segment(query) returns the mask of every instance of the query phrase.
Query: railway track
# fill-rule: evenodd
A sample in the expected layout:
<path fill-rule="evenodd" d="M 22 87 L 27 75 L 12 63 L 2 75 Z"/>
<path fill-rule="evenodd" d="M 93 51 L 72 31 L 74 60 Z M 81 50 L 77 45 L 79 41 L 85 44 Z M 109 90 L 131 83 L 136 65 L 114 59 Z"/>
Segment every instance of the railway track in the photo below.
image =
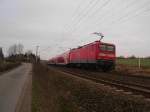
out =
<path fill-rule="evenodd" d="M 136 83 L 138 82 L 132 82 L 132 84 L 130 80 L 130 82 L 125 82 L 123 78 L 122 80 L 115 78 L 117 79 L 113 79 L 109 78 L 109 75 L 105 73 L 105 77 L 104 74 L 102 77 L 102 74 L 100 78 L 104 80 L 107 80 L 112 82 L 119 83 L 126 85 L 136 86 L 146 89 L 150 90 L 150 85 L 142 84 Z M 126 77 L 131 78 L 131 77 L 136 79 L 133 80 L 138 79 L 142 77 L 139 77 L 137 78 L 136 76 L 132 77 L 134 76 L 122 76 L 124 77 L 128 78 Z M 91 72 L 91 75 L 94 76 L 98 75 L 100 73 L 95 73 Z M 143 83 L 145 80 L 149 80 L 150 82 L 150 77 L 149 79 L 145 79 L 145 76 L 143 80 L 142 78 Z M 112 75 L 114 75 L 113 73 Z"/>
<path fill-rule="evenodd" d="M 80 70 L 74 70 L 66 68 L 60 68 L 57 70 L 59 70 L 64 73 L 71 74 L 69 75 L 74 75 L 80 77 L 90 80 L 94 81 L 94 82 L 103 84 L 108 85 L 112 87 L 116 87 L 118 89 L 124 90 L 126 92 L 131 92 L 136 95 L 141 95 L 147 98 L 150 98 L 150 86 L 148 85 L 141 85 L 137 83 L 130 83 L 121 81 L 116 79 L 114 80 L 108 79 L 105 77 L 94 77 L 98 74 L 91 72 L 87 72 Z"/>

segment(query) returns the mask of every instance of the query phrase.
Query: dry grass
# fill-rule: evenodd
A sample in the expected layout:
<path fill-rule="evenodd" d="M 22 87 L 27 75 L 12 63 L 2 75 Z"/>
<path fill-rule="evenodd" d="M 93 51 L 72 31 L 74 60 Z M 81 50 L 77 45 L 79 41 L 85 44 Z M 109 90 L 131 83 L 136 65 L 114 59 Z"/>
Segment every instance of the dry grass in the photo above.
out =
<path fill-rule="evenodd" d="M 122 75 L 139 75 L 150 76 L 150 69 L 142 69 L 144 68 L 139 69 L 138 67 L 133 67 L 121 64 L 118 64 L 116 67 L 116 68 L 115 72 Z"/>
<path fill-rule="evenodd" d="M 58 83 L 57 85 L 57 81 L 58 81 L 57 77 L 54 77 L 52 76 L 56 74 L 54 73 L 49 71 L 48 68 L 44 67 L 40 65 L 36 66 L 34 66 L 33 85 L 32 109 L 32 112 L 77 112 L 75 111 L 74 110 L 74 106 L 73 102 L 70 102 L 70 97 L 68 97 L 69 93 L 67 94 L 63 94 L 66 92 L 65 89 L 60 89 L 62 85 Z"/>
<path fill-rule="evenodd" d="M 0 72 L 3 72 L 14 68 L 20 65 L 20 63 L 15 62 L 11 62 L 1 61 L 0 64 Z"/>
<path fill-rule="evenodd" d="M 137 58 L 135 59 L 117 59 L 117 64 L 121 64 L 126 65 L 130 67 L 138 67 L 139 65 L 139 59 Z M 141 68 L 146 69 L 150 69 L 150 59 L 141 58 Z"/>
<path fill-rule="evenodd" d="M 141 67 L 139 70 L 138 59 L 117 59 L 116 63 L 117 62 L 116 72 L 123 74 L 139 75 L 144 75 L 148 76 L 146 75 L 150 76 L 150 59 L 143 59 L 145 58 L 141 59 Z"/>
<path fill-rule="evenodd" d="M 140 98 L 136 98 L 120 93 L 115 92 L 110 89 L 103 86 L 87 80 L 69 75 L 64 74 L 57 71 L 51 68 L 50 69 L 45 66 L 41 65 L 34 65 L 34 68 L 33 73 L 34 71 L 33 80 L 33 91 L 32 108 L 32 112 L 150 112 L 150 105 Z"/>

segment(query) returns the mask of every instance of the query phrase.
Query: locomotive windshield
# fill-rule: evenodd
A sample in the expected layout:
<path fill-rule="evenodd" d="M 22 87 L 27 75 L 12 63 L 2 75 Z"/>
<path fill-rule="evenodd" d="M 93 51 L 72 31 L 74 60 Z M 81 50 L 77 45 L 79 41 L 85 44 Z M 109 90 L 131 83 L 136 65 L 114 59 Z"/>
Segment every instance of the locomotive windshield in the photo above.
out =
<path fill-rule="evenodd" d="M 101 46 L 100 44 L 100 50 L 102 51 L 106 51 L 106 45 L 102 44 Z"/>
<path fill-rule="evenodd" d="M 107 46 L 107 51 L 114 51 L 114 46 Z"/>
<path fill-rule="evenodd" d="M 113 52 L 115 50 L 114 46 L 110 45 L 102 44 L 100 46 L 100 50 L 103 51 L 109 51 Z"/>

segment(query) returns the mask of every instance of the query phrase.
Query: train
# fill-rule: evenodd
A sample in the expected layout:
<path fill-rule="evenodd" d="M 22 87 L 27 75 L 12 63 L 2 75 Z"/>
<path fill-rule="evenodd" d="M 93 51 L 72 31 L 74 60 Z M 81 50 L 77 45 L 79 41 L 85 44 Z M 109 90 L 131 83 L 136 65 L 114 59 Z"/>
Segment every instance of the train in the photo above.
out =
<path fill-rule="evenodd" d="M 102 69 L 104 71 L 109 71 L 115 69 L 116 57 L 116 48 L 114 44 L 110 43 L 105 43 L 98 40 L 88 44 L 72 49 L 71 49 L 64 53 L 60 55 L 58 55 L 50 59 L 49 58 L 48 64 L 53 65 L 61 65 L 69 67 L 76 67 L 91 68 Z"/>

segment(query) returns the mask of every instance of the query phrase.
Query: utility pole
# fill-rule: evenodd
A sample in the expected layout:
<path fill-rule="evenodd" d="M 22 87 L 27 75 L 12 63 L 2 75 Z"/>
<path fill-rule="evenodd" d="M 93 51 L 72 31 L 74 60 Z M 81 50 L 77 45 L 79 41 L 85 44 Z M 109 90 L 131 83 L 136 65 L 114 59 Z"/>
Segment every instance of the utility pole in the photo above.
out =
<path fill-rule="evenodd" d="M 36 46 L 36 64 L 38 61 L 38 52 L 39 46 Z"/>

